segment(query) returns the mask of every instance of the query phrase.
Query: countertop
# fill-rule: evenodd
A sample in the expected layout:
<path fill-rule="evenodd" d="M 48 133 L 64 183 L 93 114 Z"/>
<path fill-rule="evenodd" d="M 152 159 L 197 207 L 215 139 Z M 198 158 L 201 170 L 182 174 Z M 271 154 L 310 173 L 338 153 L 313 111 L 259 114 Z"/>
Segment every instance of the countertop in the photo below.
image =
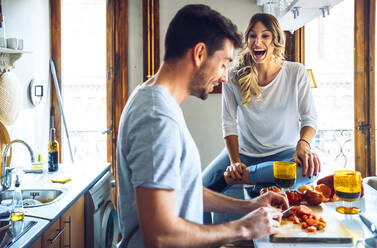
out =
<path fill-rule="evenodd" d="M 363 243 L 366 238 L 372 237 L 372 235 L 366 227 L 361 221 L 358 214 L 352 215 L 345 215 L 338 213 L 335 209 L 341 202 L 337 202 L 323 203 L 333 212 L 337 219 L 339 221 L 346 227 L 353 237 L 353 243 L 349 244 L 337 244 L 315 243 L 299 243 L 292 244 L 280 243 L 271 243 L 268 237 L 254 240 L 255 241 L 241 241 L 222 246 L 221 248 L 247 248 L 245 247 L 251 248 L 255 247 L 262 248 L 273 248 L 277 247 L 282 248 L 305 247 L 309 248 L 318 247 L 364 247 Z M 361 198 L 353 203 L 356 206 L 360 208 L 364 216 L 377 225 L 377 191 L 370 186 L 364 182 L 365 192 L 365 196 Z"/>
<path fill-rule="evenodd" d="M 30 245 L 54 223 L 64 212 L 102 177 L 110 167 L 110 164 L 95 164 L 63 164 L 59 165 L 59 171 L 57 172 L 50 173 L 45 170 L 42 174 L 27 174 L 20 171 L 13 174 L 20 175 L 21 187 L 23 189 L 62 189 L 64 193 L 63 197 L 54 203 L 48 204 L 44 206 L 29 208 L 25 208 L 25 212 L 34 215 L 41 216 L 52 220 L 50 221 L 37 218 L 25 217 L 24 220 L 28 220 L 37 221 L 37 223 L 14 243 L 10 247 L 14 248 L 27 247 Z M 59 173 L 65 174 L 71 176 L 72 180 L 64 184 L 51 182 L 51 178 L 55 177 Z"/>

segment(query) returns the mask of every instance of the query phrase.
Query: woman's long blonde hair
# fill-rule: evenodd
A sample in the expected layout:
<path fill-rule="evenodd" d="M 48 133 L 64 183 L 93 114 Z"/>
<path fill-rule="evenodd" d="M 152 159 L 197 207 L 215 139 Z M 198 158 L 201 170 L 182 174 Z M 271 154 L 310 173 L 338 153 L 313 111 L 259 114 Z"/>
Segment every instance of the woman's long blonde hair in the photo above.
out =
<path fill-rule="evenodd" d="M 251 101 L 252 97 L 256 97 L 256 99 L 260 99 L 262 94 L 261 89 L 258 84 L 258 72 L 255 66 L 255 62 L 252 58 L 250 51 L 247 45 L 249 33 L 254 26 L 257 22 L 261 22 L 268 30 L 272 32 L 272 42 L 274 46 L 273 56 L 276 60 L 280 61 L 284 61 L 285 43 L 285 36 L 283 32 L 277 19 L 273 16 L 269 14 L 262 13 L 258 13 L 253 16 L 250 20 L 249 24 L 244 34 L 244 39 L 245 45 L 244 49 L 240 52 L 237 58 L 236 65 L 236 76 L 238 80 L 241 90 L 242 99 L 242 103 L 244 106 Z"/>

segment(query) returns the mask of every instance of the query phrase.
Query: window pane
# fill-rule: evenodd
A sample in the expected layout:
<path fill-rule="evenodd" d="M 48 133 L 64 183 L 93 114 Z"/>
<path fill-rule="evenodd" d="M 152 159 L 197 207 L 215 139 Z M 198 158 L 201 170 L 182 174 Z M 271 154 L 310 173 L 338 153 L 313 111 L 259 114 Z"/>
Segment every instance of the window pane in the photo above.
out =
<path fill-rule="evenodd" d="M 106 112 L 107 108 L 106 103 L 106 0 L 62 0 L 62 89 L 64 108 L 67 124 L 69 131 L 71 144 L 75 162 L 86 160 L 106 161 L 106 134 L 101 133 L 106 129 Z M 63 139 L 63 161 L 70 162 L 70 157 L 67 141 L 64 132 Z"/>
<path fill-rule="evenodd" d="M 323 165 L 323 172 L 329 174 L 334 170 L 343 168 L 354 169 L 354 95 L 353 84 L 354 78 L 353 74 L 354 68 L 353 52 L 354 40 L 354 0 L 346 0 L 331 8 L 331 14 L 323 18 L 322 16 L 317 18 L 305 26 L 305 64 L 308 69 L 312 69 L 318 87 L 313 89 L 318 115 L 318 125 L 319 129 L 315 141 L 315 145 Z"/>

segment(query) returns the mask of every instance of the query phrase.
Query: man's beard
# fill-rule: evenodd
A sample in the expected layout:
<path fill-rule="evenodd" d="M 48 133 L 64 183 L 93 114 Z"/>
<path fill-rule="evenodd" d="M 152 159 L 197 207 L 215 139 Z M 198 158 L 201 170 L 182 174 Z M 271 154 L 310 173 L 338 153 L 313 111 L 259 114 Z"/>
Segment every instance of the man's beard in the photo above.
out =
<path fill-rule="evenodd" d="M 196 74 L 195 74 L 190 83 L 189 86 L 190 95 L 196 96 L 197 97 L 205 101 L 208 97 L 208 93 L 207 91 L 208 85 L 207 83 L 209 79 L 208 73 L 206 73 L 207 67 L 205 62 L 203 65 Z"/>

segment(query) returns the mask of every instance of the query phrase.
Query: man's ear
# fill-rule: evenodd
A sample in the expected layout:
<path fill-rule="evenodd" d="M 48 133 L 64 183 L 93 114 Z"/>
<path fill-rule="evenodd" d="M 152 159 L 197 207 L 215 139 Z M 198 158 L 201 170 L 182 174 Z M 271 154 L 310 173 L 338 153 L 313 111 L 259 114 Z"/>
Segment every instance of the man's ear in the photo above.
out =
<path fill-rule="evenodd" d="M 205 43 L 201 42 L 200 42 L 196 44 L 193 49 L 193 57 L 194 63 L 196 67 L 200 67 L 206 58 L 207 56 L 207 51 Z"/>

